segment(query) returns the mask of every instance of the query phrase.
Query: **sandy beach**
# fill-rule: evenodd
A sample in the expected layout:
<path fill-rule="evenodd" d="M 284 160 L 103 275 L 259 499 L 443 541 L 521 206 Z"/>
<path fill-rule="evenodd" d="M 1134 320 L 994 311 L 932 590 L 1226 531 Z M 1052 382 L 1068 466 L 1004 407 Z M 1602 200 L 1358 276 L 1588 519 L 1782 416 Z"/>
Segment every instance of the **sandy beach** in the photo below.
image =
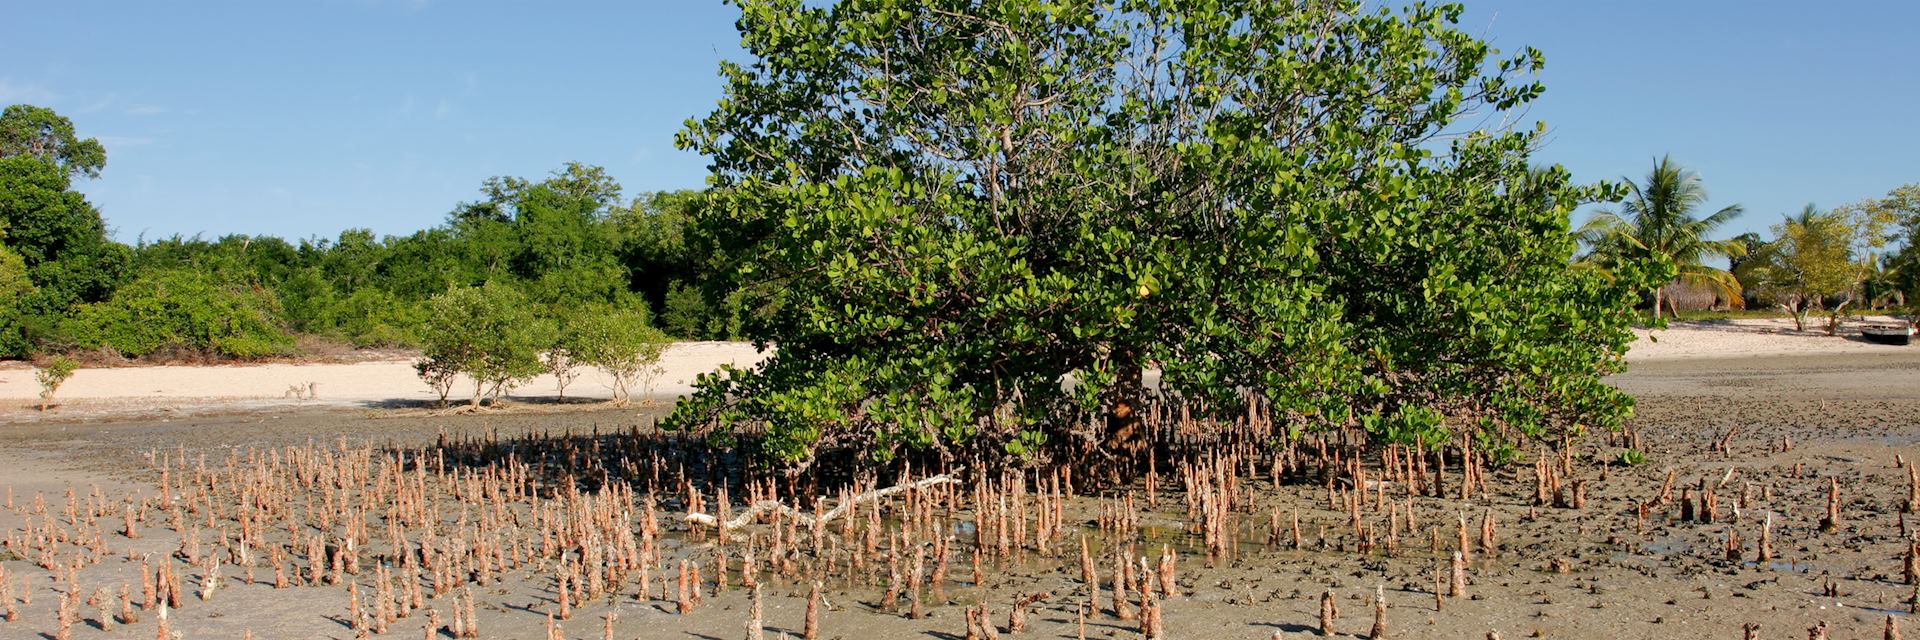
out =
<path fill-rule="evenodd" d="M 244 409 L 288 405 L 355 407 L 414 407 L 437 401 L 437 395 L 415 375 L 411 359 L 388 359 L 364 362 L 304 364 L 277 363 L 210 366 L 143 366 L 81 369 L 59 389 L 60 411 L 70 415 L 114 414 L 159 409 L 186 411 L 216 407 Z M 686 342 L 673 345 L 662 358 L 662 368 L 650 395 L 657 400 L 687 394 L 697 376 L 729 364 L 747 366 L 763 357 L 746 342 Z M 0 418 L 17 417 L 37 403 L 39 388 L 31 368 L 17 363 L 0 369 Z M 599 370 L 583 369 L 565 391 L 568 399 L 606 399 L 611 397 L 611 380 Z M 511 401 L 550 400 L 557 396 L 553 376 L 542 375 L 521 386 L 508 396 Z M 316 394 L 310 399 L 295 398 L 289 389 L 313 383 Z M 473 391 L 470 385 L 458 384 L 451 400 L 462 401 Z"/>
<path fill-rule="evenodd" d="M 174 413 L 213 410 L 242 410 L 288 405 L 379 408 L 420 406 L 436 400 L 434 393 L 416 377 L 409 359 L 389 359 L 354 363 L 224 365 L 220 366 L 142 366 L 81 369 L 58 390 L 59 409 L 47 415 L 34 410 L 39 390 L 31 368 L 19 362 L 0 367 L 0 421 L 134 414 L 158 411 Z M 1869 343 L 1860 338 L 1856 328 L 1831 337 L 1818 327 L 1798 333 L 1785 318 L 1707 322 L 1676 322 L 1663 331 L 1636 330 L 1639 337 L 1627 356 L 1628 363 L 1808 355 L 1874 355 L 1906 352 L 1901 348 Z M 746 367 L 765 357 L 746 342 L 688 342 L 674 345 L 666 353 L 651 398 L 662 401 L 688 392 L 697 376 L 729 364 Z M 611 397 L 611 384 L 603 373 L 588 368 L 565 390 L 568 399 L 605 399 Z M 552 402 L 557 396 L 553 377 L 542 375 L 515 389 L 507 399 L 522 402 Z M 313 383 L 317 395 L 309 399 L 294 398 L 289 389 Z M 457 386 L 452 397 L 459 401 L 472 391 L 470 386 Z"/>

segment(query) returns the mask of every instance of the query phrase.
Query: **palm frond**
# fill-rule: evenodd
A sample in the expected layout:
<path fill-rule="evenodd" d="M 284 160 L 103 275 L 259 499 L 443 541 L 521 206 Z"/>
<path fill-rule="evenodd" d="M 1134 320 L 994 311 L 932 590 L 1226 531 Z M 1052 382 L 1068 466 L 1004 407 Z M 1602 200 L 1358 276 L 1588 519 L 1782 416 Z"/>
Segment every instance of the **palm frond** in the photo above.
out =
<path fill-rule="evenodd" d="M 1742 304 L 1742 286 L 1738 279 L 1730 272 L 1702 265 L 1688 265 L 1680 269 L 1676 279 L 1682 283 L 1705 286 L 1711 289 L 1720 297 L 1737 306 Z"/>

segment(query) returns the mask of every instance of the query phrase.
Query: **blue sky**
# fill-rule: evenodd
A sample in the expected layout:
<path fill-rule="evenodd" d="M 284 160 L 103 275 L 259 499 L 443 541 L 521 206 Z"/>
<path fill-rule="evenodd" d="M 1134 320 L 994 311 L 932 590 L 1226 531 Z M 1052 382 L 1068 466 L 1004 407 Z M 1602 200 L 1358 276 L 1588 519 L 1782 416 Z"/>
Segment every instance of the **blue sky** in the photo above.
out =
<path fill-rule="evenodd" d="M 570 160 L 603 165 L 632 193 L 702 186 L 706 161 L 673 148 L 672 137 L 686 118 L 704 113 L 720 94 L 714 63 L 739 56 L 733 9 L 714 0 L 566 2 L 320 0 L 170 3 L 74 1 L 15 6 L 0 35 L 0 102 L 50 105 L 107 145 L 110 161 L 101 179 L 81 184 L 123 241 L 176 235 L 241 233 L 330 237 L 351 226 L 394 235 L 440 223 L 456 202 L 473 199 L 482 180 L 493 175 L 540 176 Z M 1835 3 L 1699 0 L 1681 2 L 1469 0 L 1463 26 L 1507 50 L 1530 44 L 1546 51 L 1548 93 L 1523 117 L 1548 121 L 1553 136 L 1537 158 L 1563 164 L 1584 180 L 1643 175 L 1658 155 L 1669 153 L 1703 175 L 1717 207 L 1739 202 L 1750 212 L 1730 233 L 1764 228 L 1809 201 L 1827 206 L 1878 195 L 1920 177 L 1920 2 L 1889 0 Z"/>

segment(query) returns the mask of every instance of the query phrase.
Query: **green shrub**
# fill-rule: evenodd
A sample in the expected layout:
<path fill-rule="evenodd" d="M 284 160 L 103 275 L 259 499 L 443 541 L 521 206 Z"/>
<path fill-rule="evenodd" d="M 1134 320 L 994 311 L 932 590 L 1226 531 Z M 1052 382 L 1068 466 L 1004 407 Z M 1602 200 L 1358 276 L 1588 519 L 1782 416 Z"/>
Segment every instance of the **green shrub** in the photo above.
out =
<path fill-rule="evenodd" d="M 663 332 L 646 324 L 646 313 L 641 307 L 598 310 L 581 314 L 567 325 L 563 333 L 562 346 L 578 363 L 601 369 L 614 379 L 614 402 L 626 403 L 636 388 L 645 396 L 650 395 L 653 381 L 663 371 L 658 363 L 671 339 Z"/>
<path fill-rule="evenodd" d="M 253 358 L 292 353 L 294 343 L 279 319 L 277 299 L 264 289 L 217 283 L 194 271 L 173 269 L 150 272 L 119 289 L 108 301 L 83 305 L 66 327 L 76 344 L 83 348 L 110 347 L 129 357 L 141 357 L 167 349 L 180 349 L 226 357 Z"/>
<path fill-rule="evenodd" d="M 426 322 L 429 312 L 428 305 L 415 301 L 404 300 L 390 291 L 369 287 L 335 300 L 329 307 L 326 314 L 331 333 L 347 340 L 359 347 L 412 347 L 420 345 L 422 325 Z"/>
<path fill-rule="evenodd" d="M 58 355 L 52 357 L 36 371 L 36 379 L 41 386 L 40 399 L 40 410 L 46 412 L 57 390 L 78 369 L 78 363 L 71 358 L 64 355 Z"/>
<path fill-rule="evenodd" d="M 486 399 L 497 401 L 503 393 L 544 371 L 540 354 L 553 343 L 553 322 L 536 315 L 525 296 L 513 287 L 489 282 L 482 286 L 455 289 L 432 299 L 421 337 L 424 360 L 415 367 L 424 380 L 432 384 L 450 372 L 466 376 L 475 385 L 469 404 L 476 408 Z"/>

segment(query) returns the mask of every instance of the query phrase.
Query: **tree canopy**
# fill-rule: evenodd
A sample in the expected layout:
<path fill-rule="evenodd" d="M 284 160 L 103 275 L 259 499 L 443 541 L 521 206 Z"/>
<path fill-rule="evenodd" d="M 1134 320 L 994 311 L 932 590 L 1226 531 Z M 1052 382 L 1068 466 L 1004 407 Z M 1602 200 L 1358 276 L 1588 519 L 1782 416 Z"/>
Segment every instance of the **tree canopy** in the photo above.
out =
<path fill-rule="evenodd" d="M 1741 256 L 1747 245 L 1733 240 L 1713 240 L 1709 236 L 1744 212 L 1740 205 L 1730 205 L 1701 218 L 1696 211 L 1707 202 L 1707 192 L 1699 176 L 1665 156 L 1660 159 L 1642 182 L 1627 181 L 1628 195 L 1617 212 L 1604 209 L 1594 214 L 1582 227 L 1577 236 L 1592 249 L 1587 259 L 1610 269 L 1624 263 L 1653 259 L 1673 264 L 1678 282 L 1708 286 L 1723 299 L 1737 304 L 1741 301 L 1742 285 L 1732 273 L 1705 264 L 1706 259 Z M 1655 319 L 1659 318 L 1664 305 L 1664 281 L 1653 287 Z"/>
<path fill-rule="evenodd" d="M 106 153 L 103 145 L 95 138 L 79 139 L 71 121 L 48 108 L 22 104 L 9 105 L 0 114 L 0 157 L 28 157 L 53 166 L 71 177 L 97 178 L 106 161 Z"/>
<path fill-rule="evenodd" d="M 99 212 L 70 184 L 74 176 L 96 177 L 105 163 L 105 151 L 95 139 L 78 139 L 70 121 L 47 108 L 13 104 L 0 113 L 0 228 L 5 230 L 0 239 L 0 278 L 15 278 L 4 274 L 24 272 L 28 286 L 19 288 L 21 295 L 0 304 L 0 356 L 22 356 L 41 344 L 63 342 L 61 326 L 80 305 L 107 299 L 127 276 L 130 251 L 109 239 Z"/>
<path fill-rule="evenodd" d="M 1463 117 L 1518 109 L 1540 94 L 1541 53 L 1529 48 L 1504 56 L 1458 28 L 1459 5 L 1370 10 L 1355 2 L 1010 0 L 984 3 L 845 0 L 824 7 L 778 0 L 738 0 L 747 64 L 722 63 L 726 95 L 714 112 L 689 122 L 681 143 L 712 158 L 716 189 L 695 217 L 729 255 L 754 257 L 731 271 L 739 282 L 780 284 L 786 311 L 745 328 L 748 336 L 778 349 L 758 367 L 709 377 L 672 418 L 677 426 L 766 425 L 768 449 L 801 464 L 823 443 L 864 445 L 881 457 L 906 447 L 996 444 L 1016 453 L 1053 445 L 1126 465 L 1140 453 L 1139 410 L 1152 392 L 1143 373 L 1157 367 L 1161 391 L 1207 412 L 1268 411 L 1299 428 L 1360 424 L 1380 439 L 1432 445 L 1467 433 L 1502 442 L 1589 425 L 1612 426 L 1628 411 L 1629 399 L 1599 382 L 1629 342 L 1626 298 L 1663 264 L 1631 264 L 1612 280 L 1572 268 L 1567 212 L 1603 192 L 1573 184 L 1566 171 L 1530 162 L 1542 130 L 1469 130 Z"/>
<path fill-rule="evenodd" d="M 111 239 L 99 211 L 71 186 L 73 179 L 98 177 L 105 164 L 105 151 L 96 139 L 81 139 L 69 119 L 41 106 L 13 105 L 0 114 L 0 359 L 91 349 L 133 357 L 157 354 L 248 358 L 296 354 L 298 333 L 359 346 L 421 347 L 432 299 L 452 290 L 491 283 L 516 289 L 543 318 L 561 317 L 583 308 L 616 308 L 643 323 L 666 314 L 682 339 L 734 338 L 746 315 L 767 313 L 778 297 L 768 292 L 738 292 L 701 283 L 713 257 L 713 243 L 686 236 L 695 192 L 649 193 L 622 204 L 622 187 L 601 167 L 572 162 L 539 179 L 497 175 L 480 183 L 480 199 L 456 205 L 444 224 L 407 235 L 380 237 L 365 229 L 346 229 L 333 238 L 288 239 L 236 234 L 213 238 L 174 236 L 122 244 Z"/>
<path fill-rule="evenodd" d="M 1753 258 L 1739 266 L 1744 279 L 1756 292 L 1770 297 L 1793 316 L 1797 330 L 1804 330 L 1805 316 L 1812 308 L 1829 308 L 1828 334 L 1837 332 L 1840 312 L 1855 301 L 1861 283 L 1873 272 L 1874 262 L 1869 251 L 1883 245 L 1886 239 L 1885 224 L 1889 219 L 1855 206 L 1824 211 L 1809 203 L 1798 214 L 1782 216 L 1782 222 L 1773 226 L 1774 239 L 1756 246 Z"/>

